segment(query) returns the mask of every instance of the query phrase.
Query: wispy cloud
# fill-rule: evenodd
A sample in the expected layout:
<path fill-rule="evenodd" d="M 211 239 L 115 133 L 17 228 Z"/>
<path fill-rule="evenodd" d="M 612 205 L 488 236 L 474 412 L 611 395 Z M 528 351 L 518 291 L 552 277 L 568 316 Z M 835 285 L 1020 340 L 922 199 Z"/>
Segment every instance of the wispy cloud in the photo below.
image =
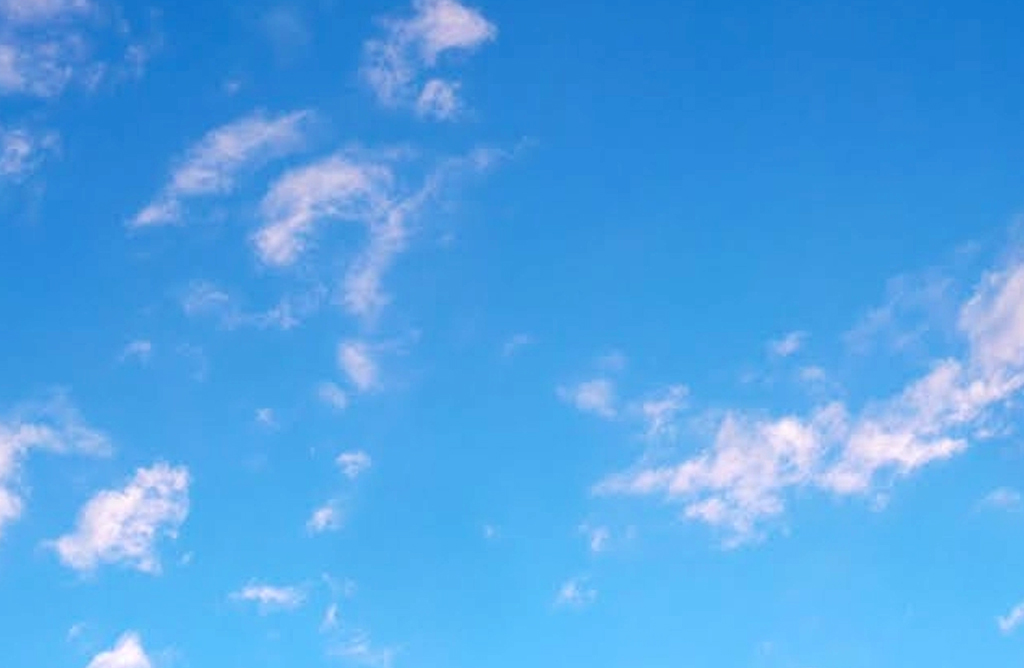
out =
<path fill-rule="evenodd" d="M 341 469 L 345 476 L 350 479 L 354 479 L 370 468 L 372 464 L 371 458 L 365 451 L 351 451 L 340 454 L 336 459 L 336 463 Z"/>
<path fill-rule="evenodd" d="M 534 337 L 526 333 L 518 333 L 508 338 L 504 343 L 501 350 L 503 357 L 511 357 L 526 347 L 534 343 Z"/>
<path fill-rule="evenodd" d="M 991 491 L 982 498 L 979 505 L 984 508 L 1003 510 L 1015 510 L 1020 508 L 1022 503 L 1022 497 L 1020 492 L 1015 489 L 1006 487 L 1001 487 Z"/>
<path fill-rule="evenodd" d="M 338 530 L 342 525 L 343 517 L 337 501 L 332 500 L 315 509 L 307 521 L 306 526 L 308 532 L 315 534 Z"/>
<path fill-rule="evenodd" d="M 557 607 L 582 608 L 591 604 L 597 599 L 597 591 L 589 583 L 588 577 L 574 577 L 565 582 L 559 589 L 555 598 L 555 604 Z"/>
<path fill-rule="evenodd" d="M 337 359 L 340 367 L 354 387 L 360 392 L 367 392 L 379 386 L 379 370 L 376 362 L 373 357 L 370 346 L 363 341 L 348 340 L 340 343 L 338 347 Z"/>
<path fill-rule="evenodd" d="M 306 598 L 305 593 L 300 587 L 292 586 L 279 586 L 257 583 L 251 583 L 230 595 L 233 600 L 252 603 L 256 604 L 260 613 L 264 614 L 272 612 L 296 609 L 304 603 Z"/>
<path fill-rule="evenodd" d="M 917 274 L 906 274 L 895 277 L 887 283 L 885 297 L 882 304 L 869 310 L 844 336 L 845 343 L 856 353 L 866 353 L 880 344 L 887 349 L 903 350 L 915 343 L 931 329 L 940 315 L 955 307 L 953 292 L 953 280 L 937 270 L 933 269 Z"/>
<path fill-rule="evenodd" d="M 65 394 L 57 393 L 44 401 L 23 404 L 4 415 L 0 415 L 0 538 L 7 525 L 20 517 L 24 509 L 25 500 L 21 482 L 21 472 L 24 461 L 34 452 L 104 456 L 110 454 L 112 448 L 107 436 L 86 424 Z"/>
<path fill-rule="evenodd" d="M 329 650 L 329 654 L 358 665 L 367 666 L 371 668 L 388 668 L 392 665 L 397 652 L 397 648 L 375 646 L 371 641 L 369 634 L 361 631 L 356 631 L 335 643 Z"/>
<path fill-rule="evenodd" d="M 1005 615 L 997 618 L 997 623 L 998 627 L 1003 634 L 1009 634 L 1015 631 L 1024 621 L 1024 602 L 1016 606 Z"/>
<path fill-rule="evenodd" d="M 348 396 L 335 382 L 326 381 L 319 384 L 317 388 L 317 395 L 321 402 L 336 410 L 344 410 L 348 405 Z"/>
<path fill-rule="evenodd" d="M 877 486 L 908 475 L 933 462 L 948 459 L 964 451 L 971 440 L 982 440 L 992 433 L 991 424 L 1000 408 L 1024 387 L 1024 263 L 1016 263 L 986 274 L 971 297 L 961 307 L 957 328 L 968 342 L 966 355 L 936 360 L 928 372 L 908 384 L 892 397 L 867 403 L 856 413 L 839 401 L 821 405 L 807 414 L 773 418 L 741 411 L 728 411 L 719 424 L 711 445 L 702 452 L 675 465 L 650 466 L 640 463 L 635 469 L 606 478 L 595 487 L 595 493 L 606 495 L 663 495 L 684 505 L 685 517 L 725 529 L 727 544 L 732 545 L 759 538 L 764 522 L 784 512 L 786 497 L 796 489 L 813 488 L 839 495 L 871 494 Z"/>
<path fill-rule="evenodd" d="M 687 387 L 678 384 L 670 386 L 660 393 L 649 397 L 641 402 L 639 406 L 639 411 L 644 423 L 644 434 L 647 439 L 652 440 L 671 439 L 676 437 L 678 431 L 676 422 L 678 414 L 685 408 L 689 392 Z"/>
<path fill-rule="evenodd" d="M 270 428 L 277 426 L 276 418 L 273 409 L 265 407 L 256 409 L 255 414 L 255 420 L 259 425 Z"/>
<path fill-rule="evenodd" d="M 53 132 L 37 132 L 24 128 L 5 128 L 0 125 L 0 181 L 21 182 L 37 170 L 47 157 L 57 152 L 60 143 L 59 136 Z"/>
<path fill-rule="evenodd" d="M 590 551 L 595 554 L 606 551 L 611 537 L 611 532 L 609 528 L 605 526 L 594 526 L 584 523 L 579 528 L 580 532 L 586 537 Z"/>
<path fill-rule="evenodd" d="M 332 631 L 339 627 L 338 606 L 335 602 L 328 606 L 323 615 L 319 629 L 321 633 L 324 633 Z"/>
<path fill-rule="evenodd" d="M 559 397 L 582 412 L 593 414 L 606 419 L 614 418 L 617 412 L 614 384 L 608 378 L 598 378 L 592 380 L 584 381 L 572 386 L 559 387 L 557 393 Z"/>
<path fill-rule="evenodd" d="M 780 338 L 770 341 L 767 346 L 769 352 L 772 356 L 782 358 L 789 357 L 799 352 L 805 343 L 808 337 L 807 333 L 803 331 L 794 331 L 786 334 Z"/>
<path fill-rule="evenodd" d="M 284 296 L 273 307 L 260 311 L 251 311 L 244 309 L 237 299 L 220 287 L 208 281 L 198 280 L 190 283 L 181 296 L 180 301 L 182 310 L 188 317 L 206 317 L 214 319 L 220 327 L 229 330 L 248 327 L 259 329 L 279 329 L 285 331 L 293 329 L 301 324 L 303 320 L 315 314 L 320 308 L 325 296 L 325 290 L 317 284 L 306 291 Z"/>
<path fill-rule="evenodd" d="M 420 116 L 447 119 L 455 117 L 463 106 L 458 96 L 460 81 L 433 77 L 423 83 L 422 74 L 438 66 L 440 57 L 449 52 L 471 52 L 496 38 L 497 28 L 478 11 L 453 0 L 414 0 L 413 16 L 404 18 L 388 18 L 381 21 L 385 35 L 365 42 L 361 72 L 380 103 L 388 107 L 413 107 Z"/>
<path fill-rule="evenodd" d="M 79 571 L 91 571 L 103 564 L 116 564 L 154 575 L 162 570 L 156 548 L 161 537 L 175 539 L 189 512 L 189 473 L 185 467 L 172 467 L 164 463 L 158 463 L 149 468 L 140 468 L 124 488 L 101 491 L 87 502 L 79 514 L 75 531 L 54 541 L 52 546 L 66 566 Z"/>
<path fill-rule="evenodd" d="M 89 662 L 87 668 L 151 668 L 153 663 L 145 651 L 138 633 L 132 632 L 127 632 L 119 637 L 113 648 L 99 653 Z"/>
<path fill-rule="evenodd" d="M 120 362 L 125 362 L 131 360 L 135 360 L 141 363 L 147 362 L 151 358 L 153 348 L 152 343 L 148 340 L 142 339 L 138 339 L 130 342 L 123 348 L 118 358 Z"/>
<path fill-rule="evenodd" d="M 208 132 L 200 141 L 189 149 L 173 169 L 169 180 L 154 200 L 135 215 L 130 223 L 131 227 L 147 227 L 180 222 L 184 212 L 183 206 L 187 200 L 205 196 L 226 195 L 234 191 L 239 178 L 274 160 L 298 151 L 305 147 L 307 130 L 313 115 L 308 111 L 299 111 L 272 117 L 261 111 L 256 111 L 250 115 Z"/>

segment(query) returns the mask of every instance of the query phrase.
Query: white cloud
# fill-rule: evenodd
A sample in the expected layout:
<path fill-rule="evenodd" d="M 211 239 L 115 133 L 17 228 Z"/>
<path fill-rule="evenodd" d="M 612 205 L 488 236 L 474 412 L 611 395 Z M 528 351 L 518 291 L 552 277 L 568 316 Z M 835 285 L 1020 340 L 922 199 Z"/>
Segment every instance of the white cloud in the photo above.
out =
<path fill-rule="evenodd" d="M 348 404 L 348 398 L 346 394 L 336 383 L 326 381 L 319 384 L 317 391 L 317 395 L 322 402 L 328 406 L 336 410 L 342 410 L 346 408 Z"/>
<path fill-rule="evenodd" d="M 301 588 L 292 586 L 276 586 L 264 584 L 251 583 L 230 595 L 233 600 L 255 603 L 262 614 L 282 610 L 290 610 L 300 607 L 305 601 L 305 594 Z"/>
<path fill-rule="evenodd" d="M 1006 487 L 1001 487 L 993 490 L 984 496 L 980 503 L 982 507 L 987 508 L 1005 510 L 1012 510 L 1021 508 L 1022 496 L 1017 490 Z"/>
<path fill-rule="evenodd" d="M 92 571 L 104 563 L 117 564 L 155 575 L 161 568 L 156 546 L 161 537 L 175 539 L 189 512 L 189 473 L 186 467 L 172 467 L 164 463 L 158 463 L 149 468 L 140 468 L 124 488 L 101 491 L 86 503 L 79 514 L 75 531 L 56 540 L 52 545 L 65 565 L 78 571 Z"/>
<path fill-rule="evenodd" d="M 880 343 L 893 350 L 902 350 L 918 341 L 933 325 L 936 318 L 952 305 L 952 280 L 933 269 L 922 273 L 897 276 L 887 283 L 885 300 L 881 305 L 871 309 L 844 335 L 845 342 L 856 353 L 866 353 Z"/>
<path fill-rule="evenodd" d="M 320 631 L 323 633 L 331 631 L 337 628 L 339 624 L 338 613 L 338 607 L 336 603 L 331 603 L 325 611 L 320 626 Z"/>
<path fill-rule="evenodd" d="M 274 427 L 277 425 L 274 411 L 270 408 L 263 407 L 256 410 L 255 417 L 256 422 L 261 425 L 267 427 Z"/>
<path fill-rule="evenodd" d="M 483 534 L 484 538 L 490 541 L 497 539 L 500 533 L 498 528 L 491 524 L 485 524 L 483 527 Z"/>
<path fill-rule="evenodd" d="M 0 180 L 21 181 L 37 170 L 47 156 L 56 152 L 59 145 L 59 136 L 53 132 L 36 133 L 24 128 L 8 128 L 0 127 Z M 0 45 L 0 58 L 2 58 L 2 45 Z"/>
<path fill-rule="evenodd" d="M 139 339 L 130 342 L 125 346 L 119 356 L 119 361 L 124 362 L 130 360 L 136 360 L 142 363 L 147 362 L 151 356 L 152 352 L 152 344 L 149 340 Z"/>
<path fill-rule="evenodd" d="M 0 0 L 0 15 L 12 23 L 26 24 L 46 22 L 58 19 L 65 19 L 72 16 L 84 14 L 93 10 L 93 5 L 87 0 Z"/>
<path fill-rule="evenodd" d="M 208 132 L 200 141 L 188 150 L 173 170 L 169 181 L 153 201 L 136 214 L 129 225 L 136 227 L 164 225 L 180 221 L 185 200 L 204 196 L 225 195 L 233 192 L 240 177 L 271 161 L 298 151 L 305 146 L 306 128 L 312 117 L 311 111 L 300 111 L 269 118 L 265 113 L 258 111 L 245 117 Z"/>
<path fill-rule="evenodd" d="M 678 415 L 685 407 L 689 392 L 688 388 L 682 385 L 671 385 L 659 395 L 648 398 L 640 404 L 639 409 L 645 425 L 644 434 L 646 438 L 653 440 L 674 438 L 677 433 L 676 419 Z"/>
<path fill-rule="evenodd" d="M 20 482 L 23 463 L 33 452 L 45 452 L 57 454 L 81 454 L 93 456 L 104 456 L 110 454 L 111 446 L 107 436 L 87 425 L 65 395 L 58 392 L 45 402 L 24 404 L 5 415 L 0 415 L 0 539 L 7 524 L 19 518 L 24 510 L 25 500 Z"/>
<path fill-rule="evenodd" d="M 151 668 L 152 664 L 143 647 L 139 635 L 133 632 L 127 632 L 118 639 L 112 649 L 98 653 L 90 662 L 86 668 Z"/>
<path fill-rule="evenodd" d="M 342 515 L 337 502 L 332 500 L 314 510 L 306 524 L 307 531 L 318 534 L 339 529 L 342 524 Z"/>
<path fill-rule="evenodd" d="M 1000 630 L 1004 634 L 1010 634 L 1022 623 L 1024 623 L 1024 602 L 1016 606 L 1004 616 L 997 617 L 997 624 Z"/>
<path fill-rule="evenodd" d="M 534 339 L 531 335 L 524 333 L 518 333 L 508 338 L 502 346 L 502 357 L 510 357 L 514 355 L 522 349 L 534 343 Z"/>
<path fill-rule="evenodd" d="M 596 554 L 606 551 L 611 537 L 611 533 L 607 526 L 598 526 L 594 527 L 587 524 L 580 525 L 580 532 L 586 537 L 590 551 Z"/>
<path fill-rule="evenodd" d="M 936 360 L 931 370 L 888 399 L 870 402 L 854 415 L 840 402 L 819 406 L 808 415 L 774 418 L 734 411 L 722 418 L 712 444 L 699 454 L 679 463 L 652 467 L 641 462 L 634 470 L 607 478 L 595 487 L 596 494 L 662 495 L 683 504 L 685 517 L 725 529 L 728 544 L 735 544 L 760 537 L 763 522 L 784 512 L 786 496 L 798 488 L 814 488 L 840 495 L 876 495 L 875 488 L 909 475 L 929 463 L 948 459 L 966 450 L 970 440 L 981 440 L 990 435 L 995 412 L 1024 387 L 1024 264 L 1016 264 L 986 275 L 971 298 L 961 307 L 959 325 L 969 344 L 965 357 Z"/>
<path fill-rule="evenodd" d="M 803 346 L 807 338 L 807 333 L 802 331 L 793 331 L 778 339 L 768 342 L 768 349 L 771 355 L 783 358 L 791 356 L 798 352 Z"/>
<path fill-rule="evenodd" d="M 304 292 L 284 296 L 272 307 L 262 311 L 246 311 L 225 290 L 208 281 L 197 280 L 190 283 L 181 296 L 181 308 L 188 317 L 209 317 L 215 319 L 222 328 L 231 330 L 243 327 L 253 327 L 259 329 L 274 328 L 287 331 L 297 327 L 303 319 L 313 314 L 319 309 L 325 295 L 325 291 L 322 286 L 316 285 Z"/>
<path fill-rule="evenodd" d="M 452 51 L 470 52 L 495 39 L 498 30 L 479 11 L 461 4 L 455 0 L 415 0 L 413 4 L 414 16 L 403 19 L 384 20 L 385 35 L 381 38 L 370 40 L 365 43 L 361 73 L 382 105 L 392 107 L 415 106 L 421 115 L 429 115 L 439 118 L 447 118 L 462 105 L 457 98 L 458 82 L 432 78 L 421 86 L 421 73 L 434 68 L 442 54 Z M 451 110 L 438 115 L 437 109 Z"/>
<path fill-rule="evenodd" d="M 597 595 L 597 591 L 588 584 L 587 578 L 581 577 L 576 577 L 568 580 L 560 587 L 555 599 L 556 606 L 561 607 L 566 607 L 581 608 L 591 604 L 596 600 Z"/>
<path fill-rule="evenodd" d="M 616 404 L 614 385 L 609 379 L 599 378 L 579 383 L 571 387 L 559 387 L 557 393 L 560 398 L 576 407 L 580 411 L 593 414 L 608 419 L 615 417 L 616 413 L 615 402 Z"/>
<path fill-rule="evenodd" d="M 371 467 L 372 461 L 369 455 L 363 451 L 351 451 L 340 454 L 336 460 L 337 465 L 341 468 L 345 476 L 351 479 L 356 478 Z"/>
<path fill-rule="evenodd" d="M 453 82 L 442 79 L 430 79 L 424 86 L 417 99 L 415 107 L 417 115 L 442 120 L 451 120 L 457 116 L 461 108 L 461 102 L 458 96 L 458 91 L 461 86 L 460 82 Z"/>
<path fill-rule="evenodd" d="M 612 373 L 623 371 L 628 366 L 628 358 L 622 351 L 614 350 L 600 356 L 597 360 L 597 365 L 599 368 Z"/>
<path fill-rule="evenodd" d="M 397 653 L 396 649 L 388 647 L 383 648 L 374 646 L 371 642 L 370 636 L 364 632 L 357 631 L 333 646 L 329 651 L 331 655 L 348 661 L 358 665 L 368 666 L 372 668 L 390 668 Z"/>
<path fill-rule="evenodd" d="M 342 370 L 347 376 L 354 387 L 361 392 L 366 392 L 377 387 L 379 383 L 379 371 L 376 363 L 372 356 L 369 346 L 365 342 L 349 340 L 341 342 L 338 347 L 338 363 Z"/>

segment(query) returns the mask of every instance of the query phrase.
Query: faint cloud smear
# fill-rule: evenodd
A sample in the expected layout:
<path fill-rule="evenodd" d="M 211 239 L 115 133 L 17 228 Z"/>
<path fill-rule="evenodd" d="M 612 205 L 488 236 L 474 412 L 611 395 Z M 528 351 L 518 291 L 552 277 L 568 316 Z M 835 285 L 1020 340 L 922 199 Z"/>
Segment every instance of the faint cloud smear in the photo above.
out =
<path fill-rule="evenodd" d="M 143 364 L 149 361 L 152 354 L 152 343 L 148 340 L 139 339 L 129 342 L 123 349 L 118 358 L 120 362 L 125 362 L 131 360 L 135 360 Z"/>
<path fill-rule="evenodd" d="M 768 351 L 773 357 L 784 358 L 789 357 L 797 353 L 802 348 L 808 337 L 807 333 L 802 331 L 793 331 L 776 340 L 773 340 L 768 343 Z"/>
<path fill-rule="evenodd" d="M 485 524 L 483 527 L 483 534 L 484 538 L 490 541 L 496 540 L 499 536 L 500 533 L 498 528 L 491 524 Z"/>
<path fill-rule="evenodd" d="M 598 367 L 608 372 L 615 373 L 623 371 L 628 365 L 628 358 L 623 352 L 615 350 L 598 357 L 597 363 Z"/>
<path fill-rule="evenodd" d="M 614 418 L 616 414 L 614 385 L 609 379 L 599 378 L 579 383 L 574 386 L 558 388 L 557 393 L 560 398 L 582 412 L 592 414 L 607 419 Z"/>
<path fill-rule="evenodd" d="M 310 111 L 299 111 L 269 118 L 263 111 L 256 111 L 250 115 L 210 131 L 182 157 L 172 171 L 169 181 L 153 201 L 136 214 L 129 225 L 136 228 L 164 225 L 179 222 L 182 217 L 184 204 L 187 200 L 205 196 L 226 195 L 234 191 L 239 178 L 270 162 L 301 150 L 305 145 L 307 130 L 313 116 Z"/>
<path fill-rule="evenodd" d="M 139 635 L 134 632 L 126 632 L 118 639 L 112 649 L 104 651 L 96 655 L 88 664 L 87 668 L 152 668 L 152 664 L 144 649 Z"/>
<path fill-rule="evenodd" d="M 388 647 L 377 647 L 372 644 L 368 633 L 358 631 L 334 645 L 329 651 L 331 655 L 351 662 L 356 664 L 373 668 L 389 668 L 393 663 L 398 650 Z"/>
<path fill-rule="evenodd" d="M 274 412 L 271 408 L 264 408 L 256 409 L 255 415 L 255 419 L 257 423 L 265 427 L 271 428 L 277 426 L 277 424 Z"/>
<path fill-rule="evenodd" d="M 958 328 L 968 343 L 964 356 L 934 360 L 930 370 L 887 399 L 869 402 L 855 413 L 840 401 L 821 405 L 806 414 L 776 418 L 740 411 L 729 411 L 719 423 L 710 447 L 679 463 L 651 467 L 640 462 L 635 469 L 606 478 L 593 488 L 600 495 L 661 495 L 684 506 L 684 517 L 724 529 L 727 547 L 761 538 L 764 522 L 783 513 L 787 496 L 798 489 L 818 489 L 838 495 L 879 496 L 877 491 L 931 463 L 946 460 L 965 451 L 972 440 L 984 440 L 999 431 L 998 412 L 1024 388 L 1024 263 L 1016 263 L 986 274 L 960 310 Z"/>
<path fill-rule="evenodd" d="M 592 553 L 600 553 L 606 551 L 611 537 L 611 532 L 606 526 L 598 526 L 594 527 L 587 524 L 580 525 L 580 531 L 587 539 L 589 548 Z"/>
<path fill-rule="evenodd" d="M 329 502 L 314 510 L 306 525 L 307 531 L 314 534 L 323 533 L 339 529 L 342 525 L 342 516 L 336 501 L 329 501 Z"/>
<path fill-rule="evenodd" d="M 333 630 L 337 628 L 339 624 L 338 613 L 338 607 L 336 603 L 331 603 L 325 611 L 319 628 L 321 633 L 325 633 Z"/>
<path fill-rule="evenodd" d="M 1000 631 L 1004 634 L 1009 634 L 1014 632 L 1024 621 L 1024 603 L 1020 603 L 1005 615 L 997 618 L 997 624 Z"/>
<path fill-rule="evenodd" d="M 440 56 L 449 52 L 471 52 L 496 38 L 497 28 L 477 10 L 461 4 L 455 0 L 414 0 L 412 17 L 400 19 L 388 18 L 381 21 L 385 33 L 383 37 L 367 41 L 364 45 L 361 73 L 381 104 L 392 108 L 412 106 L 420 116 L 448 120 L 458 113 L 462 105 L 458 97 L 460 82 L 436 78 L 422 82 L 421 73 L 436 68 Z"/>
<path fill-rule="evenodd" d="M 685 407 L 689 392 L 688 388 L 682 385 L 672 385 L 660 394 L 641 402 L 639 409 L 645 425 L 644 436 L 650 440 L 674 439 L 677 434 L 677 416 Z"/>
<path fill-rule="evenodd" d="M 981 500 L 980 505 L 983 508 L 1002 510 L 1016 510 L 1021 508 L 1022 496 L 1017 490 L 1006 487 L 1001 487 L 991 491 Z"/>
<path fill-rule="evenodd" d="M 953 281 L 934 269 L 918 274 L 908 274 L 895 277 L 888 282 L 884 302 L 866 313 L 855 326 L 844 335 L 845 342 L 853 352 L 862 354 L 867 353 L 880 344 L 889 349 L 904 350 L 916 342 L 934 325 L 935 320 L 949 309 L 952 302 Z"/>
<path fill-rule="evenodd" d="M 255 603 L 260 613 L 265 614 L 270 612 L 296 609 L 305 602 L 305 594 L 300 588 L 292 586 L 276 586 L 264 584 L 251 583 L 230 595 L 233 600 L 245 602 Z"/>
<path fill-rule="evenodd" d="M 575 577 L 565 582 L 560 588 L 555 599 L 555 605 L 558 607 L 577 608 L 583 608 L 593 603 L 596 599 L 597 595 L 597 591 L 588 584 L 587 578 L 581 577 Z"/>
<path fill-rule="evenodd" d="M 524 348 L 534 343 L 534 339 L 531 335 L 524 333 L 520 333 L 512 336 L 506 340 L 502 347 L 502 356 L 507 358 L 513 356 Z"/>
<path fill-rule="evenodd" d="M 319 384 L 317 391 L 317 395 L 322 403 L 336 410 L 344 410 L 348 404 L 348 398 L 346 393 L 334 382 L 326 381 Z"/>
<path fill-rule="evenodd" d="M 342 453 L 337 457 L 336 462 L 346 477 L 350 479 L 355 479 L 360 475 L 371 467 L 372 461 L 369 455 L 363 451 L 351 451 Z"/>
<path fill-rule="evenodd" d="M 244 309 L 238 301 L 218 286 L 208 281 L 198 280 L 190 283 L 183 293 L 180 300 L 182 310 L 188 317 L 206 317 L 214 319 L 223 329 L 232 330 L 245 327 L 260 329 L 276 329 L 287 331 L 299 326 L 303 320 L 314 314 L 320 307 L 326 292 L 320 285 L 314 285 L 311 289 L 282 297 L 274 306 L 262 311 L 251 311 Z"/>
<path fill-rule="evenodd" d="M 18 519 L 24 510 L 25 500 L 21 482 L 23 464 L 30 455 L 37 452 L 57 454 L 78 454 L 90 456 L 108 456 L 112 450 L 108 436 L 86 424 L 66 394 L 58 392 L 43 402 L 22 404 L 6 414 L 0 414 L 0 539 L 8 524 Z"/>
<path fill-rule="evenodd" d="M 36 133 L 24 128 L 5 128 L 0 125 L 0 181 L 22 182 L 39 168 L 48 155 L 56 153 L 60 143 L 58 134 L 52 132 Z"/>
<path fill-rule="evenodd" d="M 150 574 L 158 574 L 162 568 L 156 549 L 158 541 L 163 537 L 175 539 L 189 512 L 189 473 L 185 467 L 171 467 L 163 462 L 148 468 L 140 468 L 124 488 L 101 491 L 85 504 L 79 515 L 75 531 L 51 543 L 63 564 L 77 571 L 92 571 L 103 564 L 116 564 Z"/>
<path fill-rule="evenodd" d="M 339 343 L 338 352 L 338 364 L 354 387 L 360 392 L 367 392 L 379 386 L 379 373 L 377 365 L 373 358 L 369 347 L 365 342 L 350 340 Z"/>

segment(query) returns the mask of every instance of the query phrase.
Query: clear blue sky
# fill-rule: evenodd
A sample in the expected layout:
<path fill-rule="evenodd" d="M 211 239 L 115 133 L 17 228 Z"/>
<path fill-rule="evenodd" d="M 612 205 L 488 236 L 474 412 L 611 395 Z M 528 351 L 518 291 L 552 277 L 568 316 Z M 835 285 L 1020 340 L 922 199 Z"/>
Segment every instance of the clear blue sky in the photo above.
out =
<path fill-rule="evenodd" d="M 1019 429 L 1024 388 L 1024 92 L 1023 5 L 1016 2 L 470 2 L 459 0 L 115 3 L 111 0 L 0 0 L 0 664 L 5 668 L 345 667 L 844 668 L 1024 666 L 1024 454 Z"/>

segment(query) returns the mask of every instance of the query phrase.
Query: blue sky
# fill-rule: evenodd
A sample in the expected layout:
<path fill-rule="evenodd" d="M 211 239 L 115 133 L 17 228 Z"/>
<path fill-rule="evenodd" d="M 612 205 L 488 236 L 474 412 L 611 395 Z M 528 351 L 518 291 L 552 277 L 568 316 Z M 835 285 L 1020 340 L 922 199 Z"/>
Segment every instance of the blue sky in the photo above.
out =
<path fill-rule="evenodd" d="M 338 1 L 122 3 L 100 0 L 0 0 L 0 619 L 3 668 L 197 668 L 204 666 L 518 667 L 522 666 L 823 668 L 1024 665 L 1024 455 L 1018 428 L 1024 388 L 1024 138 L 1020 3 L 576 3 L 342 2 Z"/>

